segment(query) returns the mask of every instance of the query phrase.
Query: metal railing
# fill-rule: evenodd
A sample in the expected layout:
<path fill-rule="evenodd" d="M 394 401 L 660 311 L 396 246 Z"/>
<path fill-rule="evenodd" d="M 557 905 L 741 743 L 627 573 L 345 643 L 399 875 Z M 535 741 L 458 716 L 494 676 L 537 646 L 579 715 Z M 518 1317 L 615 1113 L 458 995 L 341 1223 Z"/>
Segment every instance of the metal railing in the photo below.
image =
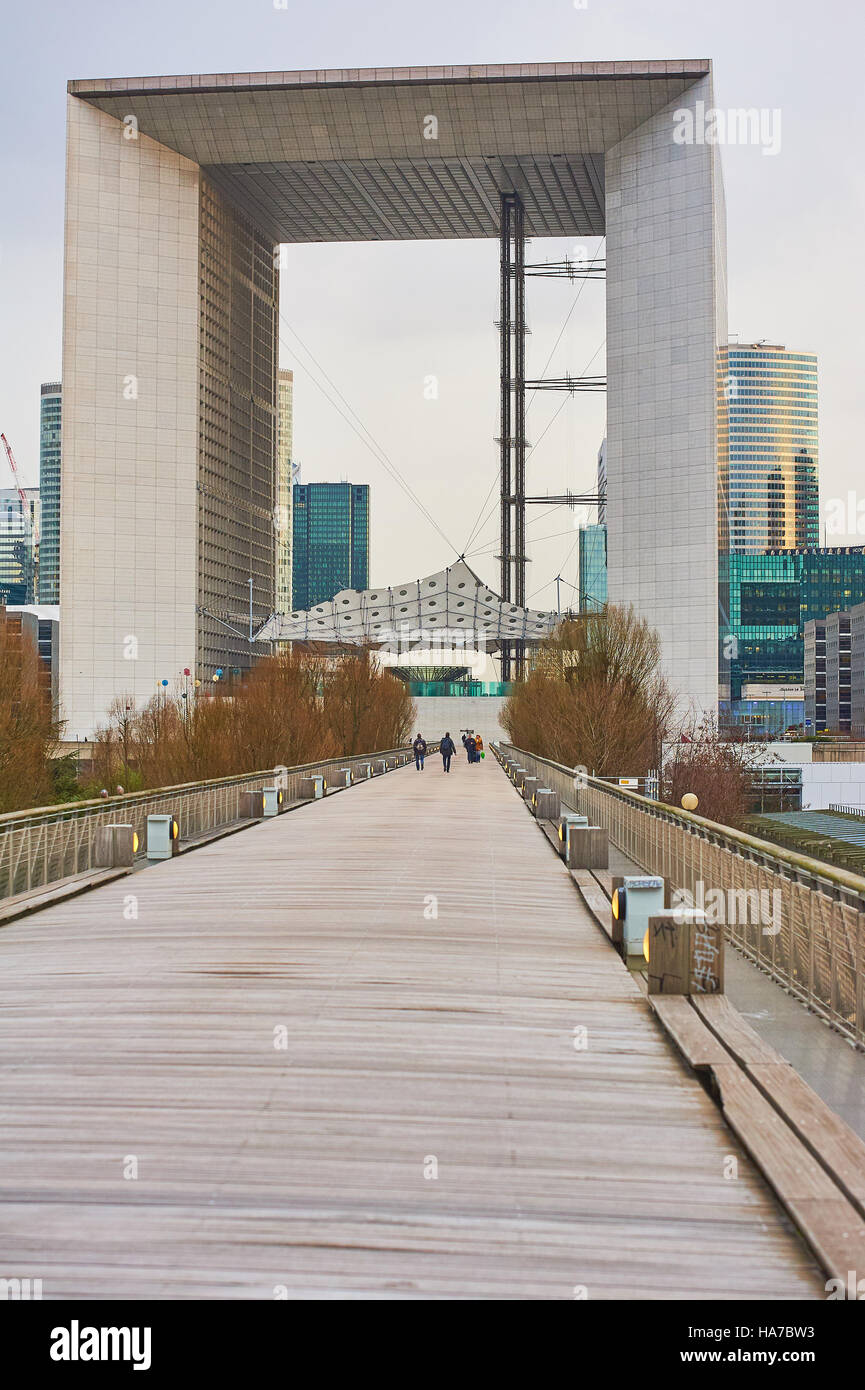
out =
<path fill-rule="evenodd" d="M 858 875 L 618 787 L 502 742 L 497 746 L 503 756 L 513 758 L 557 792 L 564 807 L 589 816 L 589 822 L 606 828 L 611 842 L 644 871 L 664 876 L 673 889 L 684 890 L 698 906 L 701 900 L 725 925 L 728 938 L 780 983 L 859 1045 L 865 1045 L 865 878 Z"/>
<path fill-rule="evenodd" d="M 241 775 L 0 815 L 0 901 L 94 869 L 94 853 L 98 828 L 113 824 L 130 824 L 139 837 L 138 857 L 146 853 L 146 820 L 150 814 L 175 814 L 179 824 L 181 841 L 193 840 L 241 819 L 241 794 L 279 784 L 288 804 L 300 799 L 300 781 L 304 777 L 349 767 L 354 774 L 381 760 L 408 761 L 411 752 L 405 747 L 364 755 L 335 758 L 292 768 L 277 768 Z"/>

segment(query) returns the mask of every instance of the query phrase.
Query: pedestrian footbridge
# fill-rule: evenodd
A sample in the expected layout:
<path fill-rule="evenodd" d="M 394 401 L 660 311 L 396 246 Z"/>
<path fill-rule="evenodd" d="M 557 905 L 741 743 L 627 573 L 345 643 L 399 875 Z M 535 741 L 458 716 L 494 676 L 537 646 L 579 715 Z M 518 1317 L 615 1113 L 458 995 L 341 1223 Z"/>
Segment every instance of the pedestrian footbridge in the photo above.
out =
<path fill-rule="evenodd" d="M 448 777 L 432 753 L 422 775 L 406 764 L 303 803 L 293 782 L 278 815 L 199 828 L 189 852 L 127 871 L 64 863 L 68 873 L 21 884 L 22 839 L 0 942 L 0 1058 L 2 1062 L 2 1276 L 41 1278 L 44 1298 L 200 1298 L 349 1297 L 446 1298 L 821 1299 L 834 1271 L 865 1267 L 865 1146 L 839 1121 L 827 1127 L 820 1102 L 717 996 L 710 1003 L 681 996 L 653 1009 L 643 980 L 623 963 L 606 930 L 608 875 L 572 872 L 495 757 L 469 767 L 461 750 Z M 144 801 L 93 810 L 107 824 L 144 815 Z M 613 820 L 650 815 L 637 798 L 614 798 Z M 35 814 L 18 832 L 50 840 Z M 84 844 L 81 827 L 54 834 L 72 843 Z"/>

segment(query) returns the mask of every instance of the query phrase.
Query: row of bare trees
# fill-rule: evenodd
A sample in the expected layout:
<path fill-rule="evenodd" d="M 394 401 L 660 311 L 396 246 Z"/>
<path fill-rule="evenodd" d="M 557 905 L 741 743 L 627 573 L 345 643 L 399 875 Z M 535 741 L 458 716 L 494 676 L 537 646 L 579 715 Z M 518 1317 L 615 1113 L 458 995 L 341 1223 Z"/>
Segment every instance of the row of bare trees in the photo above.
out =
<path fill-rule="evenodd" d="M 371 652 L 364 650 L 332 662 L 296 649 L 260 660 L 241 681 L 210 697 L 192 697 L 182 690 L 155 697 L 139 711 L 130 698 L 120 697 L 113 703 L 106 725 L 97 731 L 93 748 L 92 787 L 138 789 L 232 775 L 280 765 L 291 766 L 328 758 L 397 747 L 408 741 L 414 706 L 404 685 L 379 666 Z"/>
<path fill-rule="evenodd" d="M 740 826 L 748 813 L 754 751 L 720 738 L 714 718 L 708 717 L 697 723 L 677 712 L 675 695 L 662 673 L 660 640 L 655 630 L 630 607 L 609 606 L 564 623 L 541 645 L 532 671 L 515 686 L 500 719 L 516 747 L 599 776 L 644 776 L 651 770 L 659 771 L 659 798 L 677 806 L 686 792 L 697 795 L 700 815 L 727 825 Z"/>

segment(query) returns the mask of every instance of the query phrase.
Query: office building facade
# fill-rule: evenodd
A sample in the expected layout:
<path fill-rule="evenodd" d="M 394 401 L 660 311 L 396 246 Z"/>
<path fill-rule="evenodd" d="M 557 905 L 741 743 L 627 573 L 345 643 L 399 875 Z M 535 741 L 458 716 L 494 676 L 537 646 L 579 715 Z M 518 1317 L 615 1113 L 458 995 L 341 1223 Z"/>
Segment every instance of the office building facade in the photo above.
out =
<path fill-rule="evenodd" d="M 851 728 L 851 616 L 849 612 L 838 612 L 827 615 L 825 622 L 826 727 L 833 733 L 849 733 Z"/>
<path fill-rule="evenodd" d="M 293 588 L 294 610 L 302 611 L 327 602 L 342 589 L 366 589 L 369 584 L 369 486 L 364 484 L 318 482 L 293 486 Z"/>
<path fill-rule="evenodd" d="M 598 523 L 606 526 L 607 476 L 606 453 L 606 437 L 602 442 L 598 451 L 597 466 L 598 514 Z"/>
<path fill-rule="evenodd" d="M 276 612 L 287 613 L 294 607 L 292 597 L 293 501 L 293 371 L 280 368 L 278 372 L 277 471 L 277 509 L 275 519 L 276 571 Z"/>
<path fill-rule="evenodd" d="M 804 627 L 804 684 L 805 688 L 804 723 L 805 731 L 809 733 L 822 733 L 826 728 L 826 620 L 808 620 Z"/>
<path fill-rule="evenodd" d="M 607 527 L 602 524 L 579 527 L 579 608 L 581 612 L 600 611 L 607 604 Z"/>
<path fill-rule="evenodd" d="M 719 508 L 719 549 L 755 553 L 765 550 L 816 547 L 819 543 L 817 356 L 789 350 L 782 346 L 759 343 L 748 345 L 729 344 L 719 350 L 718 384 Z"/>
<path fill-rule="evenodd" d="M 865 739 L 865 603 L 852 606 L 851 613 L 851 733 L 857 739 Z"/>
<path fill-rule="evenodd" d="M 61 495 L 61 382 L 48 382 L 41 385 L 40 412 L 40 506 L 41 510 L 39 552 L 38 600 L 40 604 L 57 605 L 60 600 L 60 517 Z"/>
<path fill-rule="evenodd" d="M 40 489 L 23 488 L 25 499 L 23 503 L 16 488 L 0 489 L 0 602 L 9 605 L 33 604 L 36 600 L 38 577 L 40 510 Z"/>
<path fill-rule="evenodd" d="M 729 683 L 720 702 L 720 720 L 723 725 L 749 725 L 766 732 L 780 732 L 787 727 L 805 724 L 805 626 L 812 620 L 820 622 L 865 600 L 865 546 L 767 552 L 763 554 L 733 553 L 720 556 L 721 629 L 720 634 L 721 662 Z"/>
<path fill-rule="evenodd" d="M 808 731 L 850 734 L 856 741 L 865 738 L 865 601 L 853 605 L 848 611 L 829 615 L 824 622 L 815 621 L 807 623 L 805 631 L 805 684 L 806 718 L 812 722 Z"/>

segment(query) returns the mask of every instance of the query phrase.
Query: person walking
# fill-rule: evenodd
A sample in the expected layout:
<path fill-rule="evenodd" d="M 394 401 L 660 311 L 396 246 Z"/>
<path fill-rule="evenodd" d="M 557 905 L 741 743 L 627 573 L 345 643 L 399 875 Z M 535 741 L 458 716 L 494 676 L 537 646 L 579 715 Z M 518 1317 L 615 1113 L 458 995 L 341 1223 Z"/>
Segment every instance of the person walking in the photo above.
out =
<path fill-rule="evenodd" d="M 449 773 L 451 760 L 456 750 L 455 745 L 449 733 L 447 731 L 440 743 L 440 750 L 443 762 L 443 769 L 445 773 Z"/>
<path fill-rule="evenodd" d="M 476 747 L 476 743 L 473 735 L 468 735 L 467 737 L 466 746 L 469 763 L 473 763 L 479 760 Z"/>
<path fill-rule="evenodd" d="M 468 734 L 463 732 L 462 739 L 462 743 L 467 755 L 467 759 L 470 763 L 471 757 L 469 752 L 468 743 Z"/>
<path fill-rule="evenodd" d="M 416 766 L 416 770 L 424 770 L 424 761 L 427 749 L 427 743 L 418 732 L 412 746 L 415 757 Z"/>
<path fill-rule="evenodd" d="M 484 755 L 484 744 L 481 735 L 478 733 L 474 735 L 477 755 L 477 761 L 480 761 Z"/>

